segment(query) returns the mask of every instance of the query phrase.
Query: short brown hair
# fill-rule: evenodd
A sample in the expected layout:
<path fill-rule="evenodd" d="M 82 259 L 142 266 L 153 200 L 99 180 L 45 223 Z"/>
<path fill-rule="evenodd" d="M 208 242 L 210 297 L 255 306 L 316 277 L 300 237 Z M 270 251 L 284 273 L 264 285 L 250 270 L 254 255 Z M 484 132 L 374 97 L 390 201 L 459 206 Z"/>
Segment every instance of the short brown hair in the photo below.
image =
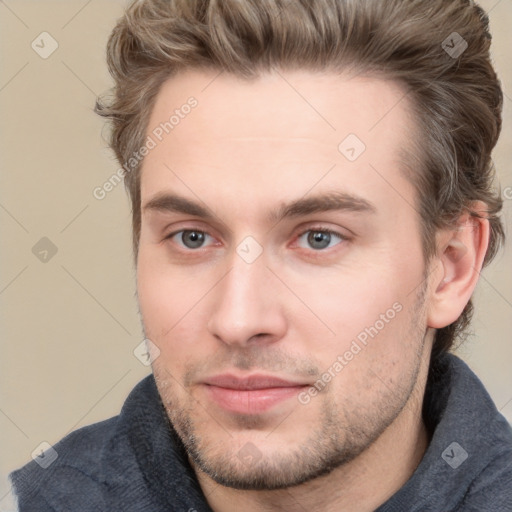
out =
<path fill-rule="evenodd" d="M 423 245 L 427 262 L 435 252 L 435 234 L 437 229 L 450 226 L 465 210 L 471 212 L 471 202 L 478 200 L 485 202 L 491 227 L 490 242 L 484 264 L 491 261 L 505 236 L 499 215 L 502 205 L 500 193 L 493 188 L 494 170 L 490 156 L 501 131 L 502 90 L 490 60 L 489 20 L 483 10 L 470 0 L 135 0 L 114 28 L 108 43 L 107 62 L 115 83 L 112 92 L 97 101 L 95 112 L 111 120 L 110 144 L 122 166 L 143 144 L 150 114 L 161 85 L 180 70 L 194 68 L 224 71 L 246 79 L 254 79 L 273 68 L 319 71 L 339 71 L 350 67 L 368 75 L 384 76 L 402 85 L 409 96 L 421 131 L 421 146 L 416 142 L 417 168 L 411 177 L 419 194 L 418 208 L 423 222 Z M 433 357 L 451 348 L 456 338 L 465 333 L 472 315 L 472 304 L 470 300 L 457 322 L 436 331 Z M 124 177 L 132 202 L 134 255 L 137 260 L 141 221 L 140 164 Z"/>

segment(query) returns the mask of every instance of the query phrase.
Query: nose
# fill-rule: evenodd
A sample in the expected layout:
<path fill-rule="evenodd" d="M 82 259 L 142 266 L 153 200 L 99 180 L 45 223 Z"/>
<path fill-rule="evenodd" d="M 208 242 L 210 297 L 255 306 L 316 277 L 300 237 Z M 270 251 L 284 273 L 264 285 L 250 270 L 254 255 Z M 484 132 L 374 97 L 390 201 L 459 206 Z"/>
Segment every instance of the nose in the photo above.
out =
<path fill-rule="evenodd" d="M 226 344 L 240 347 L 255 343 L 262 344 L 274 343 L 283 337 L 287 328 L 287 321 L 282 306 L 278 287 L 279 283 L 267 267 L 262 255 L 254 262 L 248 263 L 234 253 L 230 271 L 224 276 L 214 289 L 211 299 L 213 305 L 208 323 L 208 329 L 211 334 Z"/>

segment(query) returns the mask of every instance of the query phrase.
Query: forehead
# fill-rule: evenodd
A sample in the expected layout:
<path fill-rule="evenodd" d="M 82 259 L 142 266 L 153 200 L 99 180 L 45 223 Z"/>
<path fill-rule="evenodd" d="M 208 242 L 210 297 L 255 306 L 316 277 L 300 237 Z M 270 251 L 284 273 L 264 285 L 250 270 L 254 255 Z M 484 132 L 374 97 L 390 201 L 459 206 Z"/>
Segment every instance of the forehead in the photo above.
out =
<path fill-rule="evenodd" d="M 325 188 L 340 182 L 353 193 L 363 182 L 367 188 L 382 186 L 384 177 L 392 182 L 399 179 L 405 153 L 409 152 L 416 126 L 410 112 L 408 95 L 398 84 L 378 78 L 298 71 L 274 72 L 262 75 L 256 80 L 247 81 L 225 73 L 196 70 L 189 70 L 166 80 L 159 92 L 148 124 L 147 135 L 154 140 L 155 146 L 145 158 L 142 168 L 141 192 L 142 200 L 166 188 L 178 188 L 186 192 L 186 184 L 178 176 L 185 176 L 191 187 L 203 188 L 204 181 L 222 183 L 223 190 L 250 189 L 250 181 L 266 182 L 281 194 L 294 190 L 298 193 L 320 177 Z M 322 178 L 334 164 L 337 173 Z M 190 103 L 190 98 L 194 99 L 194 108 L 182 108 Z M 269 197 L 268 186 L 264 199 Z"/>
<path fill-rule="evenodd" d="M 253 80 L 245 80 L 230 74 L 210 71 L 188 70 L 177 75 L 164 82 L 157 97 L 148 126 L 149 134 L 162 123 L 169 120 L 174 111 L 185 105 L 190 97 L 197 99 L 197 106 L 185 117 L 194 120 L 184 123 L 182 118 L 172 129 L 172 139 L 179 145 L 182 141 L 199 143 L 206 135 L 209 139 L 230 137 L 241 139 L 245 137 L 300 138 L 312 138 L 335 144 L 347 133 L 355 133 L 368 145 L 375 146 L 380 136 L 391 128 L 396 135 L 395 142 L 403 143 L 413 124 L 409 114 L 409 102 L 406 91 L 398 83 L 374 77 L 299 71 L 277 71 L 266 73 Z"/>

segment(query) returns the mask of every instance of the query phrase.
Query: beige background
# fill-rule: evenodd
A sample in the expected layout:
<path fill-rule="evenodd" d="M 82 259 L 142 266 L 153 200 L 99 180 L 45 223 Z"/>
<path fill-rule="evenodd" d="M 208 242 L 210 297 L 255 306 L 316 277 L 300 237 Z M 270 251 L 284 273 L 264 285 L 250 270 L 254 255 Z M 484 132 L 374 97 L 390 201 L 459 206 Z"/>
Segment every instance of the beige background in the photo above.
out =
<path fill-rule="evenodd" d="M 103 122 L 92 112 L 95 96 L 111 86 L 104 59 L 106 39 L 125 3 L 121 0 L 55 1 L 0 0 L 0 68 L 1 148 L 0 216 L 2 257 L 0 271 L 0 303 L 2 334 L 0 380 L 1 399 L 0 406 L 1 457 L 0 462 L 0 511 L 7 488 L 6 473 L 29 460 L 33 451 L 44 441 L 54 444 L 71 430 L 116 415 L 130 390 L 148 371 L 132 353 L 142 339 L 134 294 L 134 274 L 131 257 L 129 204 L 121 185 L 100 202 L 91 195 L 94 188 L 103 184 L 118 167 L 101 137 Z M 476 296 L 475 334 L 459 353 L 481 378 L 500 409 L 512 422 L 512 247 L 510 242 L 491 267 L 484 272 Z M 487 0 L 480 2 L 490 13 L 494 44 L 493 56 L 506 94 L 504 133 L 494 156 L 503 188 L 512 187 L 512 71 L 510 51 L 512 44 L 512 0 Z M 45 30 L 58 42 L 58 48 L 47 60 L 40 57 L 30 45 Z M 32 252 L 32 247 L 43 237 L 49 238 L 59 251 L 44 264 Z M 512 200 L 506 201 L 504 214 L 509 235 L 512 222 Z"/>

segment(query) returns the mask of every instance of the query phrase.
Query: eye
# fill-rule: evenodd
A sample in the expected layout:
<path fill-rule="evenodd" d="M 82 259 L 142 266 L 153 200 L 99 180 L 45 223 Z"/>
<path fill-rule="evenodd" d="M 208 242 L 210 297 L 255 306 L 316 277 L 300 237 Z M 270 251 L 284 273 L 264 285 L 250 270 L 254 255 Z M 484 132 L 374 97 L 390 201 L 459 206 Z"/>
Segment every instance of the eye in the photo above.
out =
<path fill-rule="evenodd" d="M 178 244 L 187 249 L 197 249 L 202 247 L 207 237 L 208 238 L 212 238 L 208 234 L 202 231 L 198 230 L 183 230 L 172 233 L 165 238 L 168 239 L 174 239 L 175 237 Z"/>
<path fill-rule="evenodd" d="M 309 247 L 299 244 L 300 247 L 307 248 L 311 248 L 317 251 L 332 247 L 347 239 L 348 238 L 339 233 L 325 228 L 312 228 L 302 233 L 297 237 L 300 242 L 305 236 L 305 240 Z M 332 243 L 337 241 L 338 239 L 338 243 Z"/>
<path fill-rule="evenodd" d="M 298 235 L 299 247 L 321 251 L 332 247 L 348 239 L 347 237 L 335 231 L 324 228 L 311 228 Z M 195 229 L 188 229 L 174 232 L 168 235 L 165 239 L 174 240 L 180 246 L 185 249 L 194 250 L 199 249 L 206 245 L 207 239 L 212 239 L 212 237 L 203 231 Z"/>

